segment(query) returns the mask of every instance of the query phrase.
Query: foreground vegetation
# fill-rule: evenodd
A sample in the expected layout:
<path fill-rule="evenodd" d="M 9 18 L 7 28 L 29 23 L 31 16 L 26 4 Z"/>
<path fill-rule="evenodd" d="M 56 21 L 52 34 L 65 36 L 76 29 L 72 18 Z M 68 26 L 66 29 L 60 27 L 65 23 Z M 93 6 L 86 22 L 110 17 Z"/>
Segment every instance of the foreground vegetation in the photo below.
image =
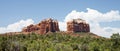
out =
<path fill-rule="evenodd" d="M 102 38 L 95 38 L 88 35 L 84 36 L 85 37 L 73 36 L 64 34 L 56 33 L 52 33 L 44 35 L 34 34 L 36 33 L 32 33 L 27 35 L 23 34 L 15 35 L 11 36 L 3 35 L 5 36 L 0 36 L 0 51 L 119 51 L 120 49 L 120 37 L 119 33 L 113 34 L 110 39 L 101 37 Z"/>

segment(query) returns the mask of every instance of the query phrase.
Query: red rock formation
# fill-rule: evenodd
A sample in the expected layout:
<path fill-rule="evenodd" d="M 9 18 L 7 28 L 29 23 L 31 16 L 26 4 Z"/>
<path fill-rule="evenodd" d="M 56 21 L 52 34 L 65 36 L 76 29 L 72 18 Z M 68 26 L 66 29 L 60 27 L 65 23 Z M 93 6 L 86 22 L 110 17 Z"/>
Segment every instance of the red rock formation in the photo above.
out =
<path fill-rule="evenodd" d="M 42 20 L 39 24 L 35 25 L 30 25 L 24 28 L 23 28 L 22 32 L 37 32 L 41 34 L 44 34 L 48 32 L 54 32 L 59 31 L 58 21 L 56 20 L 54 20 L 50 18 L 48 19 Z"/>
<path fill-rule="evenodd" d="M 67 22 L 67 31 L 70 32 L 90 32 L 89 24 L 87 24 L 84 20 L 80 19 L 74 19 L 72 20 Z"/>

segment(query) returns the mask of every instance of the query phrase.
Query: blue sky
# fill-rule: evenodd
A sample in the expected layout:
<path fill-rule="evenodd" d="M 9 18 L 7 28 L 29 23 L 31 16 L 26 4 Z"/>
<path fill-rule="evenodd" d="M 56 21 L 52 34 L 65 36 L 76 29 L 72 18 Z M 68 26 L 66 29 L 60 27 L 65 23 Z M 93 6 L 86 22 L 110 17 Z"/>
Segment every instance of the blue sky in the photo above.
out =
<path fill-rule="evenodd" d="M 59 20 L 63 20 L 66 15 L 73 10 L 84 11 L 86 11 L 86 8 L 90 8 L 98 10 L 102 12 L 106 12 L 112 10 L 120 10 L 119 4 L 120 6 L 120 1 L 118 0 L 111 0 L 113 1 L 107 0 L 0 0 L 0 23 L 3 23 L 0 26 L 7 26 L 7 25 L 20 20 L 21 19 L 26 19 L 31 18 L 37 21 L 34 22 L 37 22 L 41 20 L 41 18 L 54 17 L 54 18 Z M 6 20 L 8 21 L 5 21 Z"/>
<path fill-rule="evenodd" d="M 80 11 L 87 12 L 87 9 L 85 8 L 88 8 L 96 10 L 102 13 L 110 12 L 111 10 L 120 11 L 120 6 L 119 8 L 120 2 L 120 0 L 0 0 L 0 27 L 6 27 L 10 24 L 12 24 L 16 22 L 19 22 L 21 20 L 25 20 L 30 19 L 34 20 L 34 23 L 38 23 L 39 22 L 43 19 L 51 17 L 57 19 L 59 21 L 64 21 L 66 16 L 74 10 L 78 11 L 76 12 L 82 12 Z M 101 27 L 106 27 L 110 26 L 108 27 L 120 28 L 120 20 L 116 20 L 116 21 L 105 22 L 101 22 L 99 23 Z"/>

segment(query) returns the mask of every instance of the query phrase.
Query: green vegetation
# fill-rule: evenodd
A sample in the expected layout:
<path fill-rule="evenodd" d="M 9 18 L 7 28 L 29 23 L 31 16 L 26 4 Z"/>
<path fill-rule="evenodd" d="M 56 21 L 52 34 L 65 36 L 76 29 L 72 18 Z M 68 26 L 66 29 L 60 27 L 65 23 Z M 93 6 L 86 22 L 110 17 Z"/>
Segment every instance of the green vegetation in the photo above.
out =
<path fill-rule="evenodd" d="M 9 36 L 5 35 L 4 36 L 0 36 L 0 51 L 119 51 L 120 49 L 120 37 L 119 33 L 113 34 L 110 39 L 101 37 L 99 38 L 92 37 L 88 35 L 87 37 L 87 35 L 83 37 L 76 36 L 66 35 L 68 34 L 52 33 L 44 35 L 34 34 L 36 33 L 32 33 L 27 35 L 23 34 Z"/>

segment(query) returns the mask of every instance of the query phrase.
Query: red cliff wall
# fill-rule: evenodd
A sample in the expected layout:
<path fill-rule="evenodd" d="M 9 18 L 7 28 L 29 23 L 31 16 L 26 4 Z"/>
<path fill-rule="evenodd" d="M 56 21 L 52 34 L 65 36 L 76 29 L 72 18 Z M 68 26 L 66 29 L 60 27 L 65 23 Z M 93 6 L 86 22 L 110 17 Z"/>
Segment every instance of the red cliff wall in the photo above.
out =
<path fill-rule="evenodd" d="M 22 32 L 37 32 L 41 34 L 44 34 L 48 32 L 54 32 L 59 31 L 58 21 L 56 20 L 54 20 L 50 18 L 48 19 L 42 20 L 39 24 L 35 25 L 30 25 L 24 28 L 23 28 Z"/>
<path fill-rule="evenodd" d="M 80 19 L 74 19 L 72 20 L 67 22 L 67 31 L 70 32 L 90 32 L 90 29 L 89 24 L 87 24 L 84 20 Z"/>

